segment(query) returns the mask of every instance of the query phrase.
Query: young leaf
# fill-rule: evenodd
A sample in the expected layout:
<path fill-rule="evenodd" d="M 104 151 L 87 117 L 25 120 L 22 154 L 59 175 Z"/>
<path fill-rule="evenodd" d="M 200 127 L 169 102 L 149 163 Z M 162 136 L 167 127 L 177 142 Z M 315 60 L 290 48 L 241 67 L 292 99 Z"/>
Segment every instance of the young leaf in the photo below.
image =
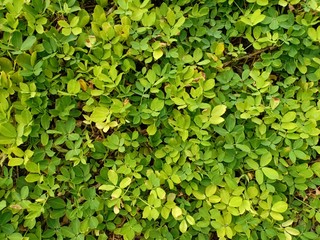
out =
<path fill-rule="evenodd" d="M 188 227 L 187 224 L 186 220 L 182 220 L 179 226 L 179 229 L 181 233 L 185 233 L 186 232 Z"/>
<path fill-rule="evenodd" d="M 267 167 L 263 167 L 262 170 L 262 171 L 265 175 L 267 177 L 270 179 L 275 180 L 279 179 L 279 173 L 275 170 L 271 168 Z"/>
<path fill-rule="evenodd" d="M 131 181 L 132 181 L 130 177 L 125 177 L 127 178 L 122 179 L 119 185 L 121 189 L 128 187 L 130 185 Z"/>
<path fill-rule="evenodd" d="M 271 210 L 275 212 L 281 213 L 285 212 L 288 208 L 288 204 L 286 202 L 282 201 L 280 201 L 276 202 L 272 207 Z"/>
<path fill-rule="evenodd" d="M 115 185 L 117 185 L 118 181 L 118 174 L 113 170 L 109 170 L 108 173 L 108 178 L 111 183 Z"/>
<path fill-rule="evenodd" d="M 28 36 L 27 38 L 22 44 L 20 48 L 21 51 L 25 51 L 31 49 L 31 48 L 36 41 L 38 39 L 34 36 Z"/>

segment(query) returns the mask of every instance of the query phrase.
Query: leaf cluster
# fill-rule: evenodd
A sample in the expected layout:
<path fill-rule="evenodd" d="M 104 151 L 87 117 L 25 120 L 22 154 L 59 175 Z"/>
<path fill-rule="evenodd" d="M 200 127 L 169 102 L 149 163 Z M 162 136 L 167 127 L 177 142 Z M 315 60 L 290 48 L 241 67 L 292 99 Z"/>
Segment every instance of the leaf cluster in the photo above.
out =
<path fill-rule="evenodd" d="M 87 239 L 169 239 L 203 239 L 267 240 L 318 239 L 320 235 L 320 189 L 319 136 L 320 106 L 319 95 L 320 65 L 320 4 L 314 0 L 249 0 L 237 1 L 231 0 L 203 1 L 183 0 L 162 1 L 148 0 L 98 0 L 94 1 L 58 0 L 0 0 L 0 239 Z"/>

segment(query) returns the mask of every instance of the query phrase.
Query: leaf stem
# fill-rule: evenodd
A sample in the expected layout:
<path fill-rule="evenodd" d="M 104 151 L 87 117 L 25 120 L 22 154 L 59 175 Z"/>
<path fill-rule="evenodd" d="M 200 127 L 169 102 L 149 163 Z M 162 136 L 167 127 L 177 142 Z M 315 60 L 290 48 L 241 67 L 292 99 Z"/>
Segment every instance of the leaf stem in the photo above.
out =
<path fill-rule="evenodd" d="M 277 48 L 277 46 L 272 46 L 270 47 L 269 47 L 259 50 L 247 55 L 234 59 L 224 63 L 223 66 L 224 67 L 228 66 L 232 64 L 245 59 L 246 60 L 261 54 L 262 53 L 268 51 L 268 50 L 271 51 Z"/>

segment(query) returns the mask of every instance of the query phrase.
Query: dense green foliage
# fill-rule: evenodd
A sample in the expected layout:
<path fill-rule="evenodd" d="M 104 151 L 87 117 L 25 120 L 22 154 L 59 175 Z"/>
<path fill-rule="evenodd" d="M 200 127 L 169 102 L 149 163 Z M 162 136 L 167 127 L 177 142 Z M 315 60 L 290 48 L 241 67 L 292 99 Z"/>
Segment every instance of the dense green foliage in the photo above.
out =
<path fill-rule="evenodd" d="M 0 0 L 0 151 L 0 239 L 89 239 L 113 239 L 121 236 L 125 239 L 250 239 L 254 240 L 277 239 L 283 240 L 298 239 L 320 239 L 320 187 L 319 134 L 320 108 L 319 91 L 320 69 L 320 3 L 316 0 L 165 0 L 113 0 L 82 1 L 70 0 Z"/>

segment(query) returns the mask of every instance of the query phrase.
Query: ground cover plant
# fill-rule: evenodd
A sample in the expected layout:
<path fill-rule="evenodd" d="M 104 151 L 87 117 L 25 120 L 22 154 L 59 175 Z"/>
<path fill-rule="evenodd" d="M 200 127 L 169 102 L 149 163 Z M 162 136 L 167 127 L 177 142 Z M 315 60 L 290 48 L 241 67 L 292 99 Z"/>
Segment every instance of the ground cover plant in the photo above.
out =
<path fill-rule="evenodd" d="M 165 0 L 90 0 L 0 0 L 0 239 L 20 240 L 61 239 L 199 239 L 304 240 L 320 238 L 320 155 L 319 136 L 320 107 L 319 94 L 320 64 L 320 3 L 316 0 Z"/>

